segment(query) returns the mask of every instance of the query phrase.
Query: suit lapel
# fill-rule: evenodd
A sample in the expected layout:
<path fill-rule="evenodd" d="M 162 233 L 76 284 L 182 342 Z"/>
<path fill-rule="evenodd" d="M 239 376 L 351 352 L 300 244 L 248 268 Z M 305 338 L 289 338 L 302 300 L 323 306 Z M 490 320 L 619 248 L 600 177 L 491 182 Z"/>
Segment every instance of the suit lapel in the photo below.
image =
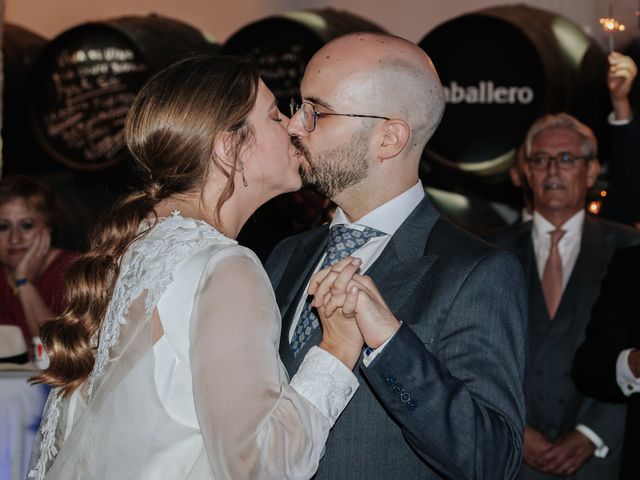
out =
<path fill-rule="evenodd" d="M 295 246 L 281 280 L 278 285 L 275 292 L 281 314 L 284 319 L 287 316 L 290 308 L 295 308 L 298 303 L 293 301 L 299 297 L 300 289 L 305 285 L 309 278 L 313 269 L 325 251 L 328 240 L 328 226 L 323 226 L 309 233 L 309 235 L 301 239 Z"/>
<path fill-rule="evenodd" d="M 559 319 L 572 316 L 576 313 L 575 309 L 577 304 L 574 297 L 579 293 L 588 297 L 588 292 L 594 284 L 599 286 L 599 282 L 594 283 L 593 273 L 592 275 L 594 265 L 602 258 L 602 247 L 604 244 L 604 233 L 598 222 L 587 216 L 584 222 L 579 253 L 565 289 L 558 310 L 557 316 Z"/>
<path fill-rule="evenodd" d="M 392 312 L 398 312 L 436 260 L 438 256 L 428 254 L 426 246 L 430 234 L 440 216 L 426 196 L 412 212 L 391 238 L 382 253 L 366 273 L 373 279 Z"/>

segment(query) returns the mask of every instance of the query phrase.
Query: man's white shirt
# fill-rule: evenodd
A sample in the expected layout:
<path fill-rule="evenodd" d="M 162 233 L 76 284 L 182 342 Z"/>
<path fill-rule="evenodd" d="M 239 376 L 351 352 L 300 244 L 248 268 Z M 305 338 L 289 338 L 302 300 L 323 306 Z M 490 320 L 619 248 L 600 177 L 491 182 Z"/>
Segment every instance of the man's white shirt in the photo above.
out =
<path fill-rule="evenodd" d="M 582 231 L 585 217 L 585 211 L 581 210 L 564 223 L 560 228 L 566 232 L 559 241 L 558 246 L 563 268 L 563 293 L 567 284 L 576 262 L 579 254 L 582 235 Z M 550 253 L 551 243 L 551 237 L 549 233 L 557 228 L 552 224 L 539 213 L 534 210 L 533 219 L 533 227 L 532 232 L 534 249 L 539 278 L 542 280 L 545 266 Z"/>

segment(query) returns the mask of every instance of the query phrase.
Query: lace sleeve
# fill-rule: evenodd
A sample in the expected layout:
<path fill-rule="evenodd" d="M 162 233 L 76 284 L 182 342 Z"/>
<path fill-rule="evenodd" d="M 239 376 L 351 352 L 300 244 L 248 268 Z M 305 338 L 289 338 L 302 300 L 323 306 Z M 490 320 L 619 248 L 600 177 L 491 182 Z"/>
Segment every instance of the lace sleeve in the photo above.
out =
<path fill-rule="evenodd" d="M 191 345 L 190 358 L 193 378 L 195 406 L 210 462 L 216 478 L 246 479 L 250 478 L 297 479 L 310 478 L 316 470 L 330 427 L 358 387 L 354 375 L 336 359 L 323 351 L 313 353 L 319 361 L 308 361 L 294 378 L 293 386 L 289 385 L 286 372 L 278 356 L 280 319 L 273 292 L 264 271 L 257 261 L 246 255 L 232 255 L 209 264 L 199 288 L 191 324 Z"/>

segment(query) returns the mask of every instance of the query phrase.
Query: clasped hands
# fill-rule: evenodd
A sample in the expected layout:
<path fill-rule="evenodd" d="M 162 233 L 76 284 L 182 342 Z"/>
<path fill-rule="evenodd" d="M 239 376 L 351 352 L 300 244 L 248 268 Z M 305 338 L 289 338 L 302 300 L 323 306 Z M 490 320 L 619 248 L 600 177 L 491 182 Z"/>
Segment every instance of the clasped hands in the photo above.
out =
<path fill-rule="evenodd" d="M 323 327 L 323 340 L 319 346 L 335 356 L 351 369 L 356 365 L 364 344 L 374 349 L 379 347 L 399 329 L 400 323 L 391 312 L 371 278 L 357 273 L 362 262 L 358 258 L 346 257 L 334 265 L 321 270 L 312 276 L 308 291 L 313 297 L 312 307 L 316 308 Z"/>
<path fill-rule="evenodd" d="M 584 435 L 576 430 L 567 433 L 554 442 L 549 441 L 542 433 L 532 427 L 526 426 L 524 434 L 524 445 L 523 454 L 525 463 L 536 470 L 550 475 L 569 476 L 577 472 L 593 454 L 596 446 Z"/>

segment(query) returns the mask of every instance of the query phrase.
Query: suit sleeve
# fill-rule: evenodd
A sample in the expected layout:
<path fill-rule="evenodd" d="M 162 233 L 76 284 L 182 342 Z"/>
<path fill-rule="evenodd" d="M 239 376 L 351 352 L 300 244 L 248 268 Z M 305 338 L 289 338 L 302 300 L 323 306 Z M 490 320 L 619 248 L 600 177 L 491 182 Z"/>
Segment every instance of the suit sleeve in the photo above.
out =
<path fill-rule="evenodd" d="M 411 328 L 407 318 L 398 332 L 363 373 L 389 412 L 402 428 L 406 439 L 425 460 L 448 478 L 463 479 L 512 479 L 520 469 L 524 418 L 523 378 L 527 309 L 523 274 L 520 264 L 511 254 L 496 252 L 480 260 L 470 271 L 459 289 L 443 323 L 438 342 L 433 351 L 428 350 Z"/>
<path fill-rule="evenodd" d="M 629 224 L 640 219 L 640 199 L 638 195 L 637 180 L 640 176 L 640 125 L 635 119 L 626 125 L 611 125 L 609 129 L 613 151 L 613 158 L 610 167 L 608 194 L 602 208 L 602 216 L 617 221 Z"/>
<path fill-rule="evenodd" d="M 621 402 L 626 400 L 616 381 L 616 364 L 618 356 L 622 350 L 639 346 L 633 344 L 634 332 L 634 324 L 640 316 L 637 307 L 637 293 L 633 270 L 636 266 L 636 262 L 626 254 L 629 250 L 621 250 L 614 255 L 602 284 L 601 292 L 593 307 L 590 321 L 587 326 L 585 340 L 576 352 L 572 369 L 572 377 L 578 389 L 587 395 L 605 401 L 617 401 Z"/>
<path fill-rule="evenodd" d="M 610 451 L 617 448 L 623 437 L 621 433 L 621 426 L 624 426 L 626 415 L 626 406 L 622 404 L 605 403 L 594 399 L 586 399 L 582 404 L 581 409 L 578 413 L 577 418 L 577 424 L 581 424 L 585 425 L 595 433 L 604 443 Z"/>

